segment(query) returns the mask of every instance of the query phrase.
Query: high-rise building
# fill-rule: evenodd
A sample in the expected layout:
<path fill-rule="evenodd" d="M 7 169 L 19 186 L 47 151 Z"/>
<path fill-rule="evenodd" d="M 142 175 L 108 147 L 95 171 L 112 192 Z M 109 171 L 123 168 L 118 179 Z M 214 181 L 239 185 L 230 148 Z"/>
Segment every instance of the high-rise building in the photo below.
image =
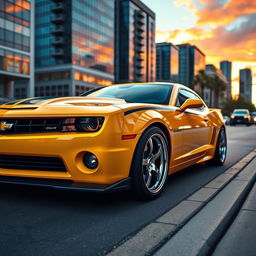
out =
<path fill-rule="evenodd" d="M 217 90 L 217 88 L 211 88 L 213 89 L 207 88 L 205 88 L 203 94 L 203 96 L 204 100 L 209 107 L 218 107 L 216 108 L 222 107 L 225 100 L 226 90 Z M 224 83 L 226 88 L 227 88 L 228 82 L 226 78 L 223 74 L 221 70 L 212 64 L 207 64 L 205 67 L 205 72 L 208 76 L 213 77 L 217 77 Z M 217 86 L 216 84 L 213 86 Z"/>
<path fill-rule="evenodd" d="M 117 83 L 124 82 L 138 82 L 155 81 L 155 15 L 148 7 L 138 0 L 116 0 L 115 33 L 115 80 Z"/>
<path fill-rule="evenodd" d="M 228 61 L 221 61 L 220 64 L 220 68 L 223 74 L 226 78 L 228 83 L 227 85 L 226 96 L 229 100 L 230 99 L 232 98 L 231 87 L 232 89 L 232 62 Z"/>
<path fill-rule="evenodd" d="M 252 101 L 252 76 L 251 69 L 247 68 L 245 69 L 241 69 L 239 73 L 240 89 L 240 97 L 242 97 L 246 100 L 250 102 Z"/>
<path fill-rule="evenodd" d="M 178 82 L 179 78 L 178 76 L 179 68 L 179 49 L 171 43 L 159 43 L 157 44 L 156 45 L 156 79 L 157 81 L 166 82 Z"/>
<path fill-rule="evenodd" d="M 114 79 L 114 1 L 104 0 L 96 0 L 92 1 L 86 0 L 36 0 L 36 19 L 35 23 L 36 27 L 35 46 L 36 86 L 35 91 L 37 96 L 59 96 L 78 95 L 85 91 L 98 85 L 108 85 L 112 83 Z"/>
<path fill-rule="evenodd" d="M 187 86 L 191 88 L 193 88 L 192 82 L 195 75 L 197 75 L 200 70 L 204 70 L 205 68 L 205 54 L 197 47 L 193 45 L 187 44 L 180 44 L 179 46 L 178 44 L 179 50 L 179 83 L 180 83 Z"/>
<path fill-rule="evenodd" d="M 34 78 L 33 61 L 33 41 L 34 37 L 33 34 L 34 4 L 34 0 L 13 1 L 1 0 L 0 5 L 0 98 L 13 98 L 16 94 L 22 97 L 26 97 L 28 95 L 32 96 L 34 87 L 33 76 Z M 14 81 L 23 80 L 26 84 L 24 89 L 18 88 L 14 90 Z"/>

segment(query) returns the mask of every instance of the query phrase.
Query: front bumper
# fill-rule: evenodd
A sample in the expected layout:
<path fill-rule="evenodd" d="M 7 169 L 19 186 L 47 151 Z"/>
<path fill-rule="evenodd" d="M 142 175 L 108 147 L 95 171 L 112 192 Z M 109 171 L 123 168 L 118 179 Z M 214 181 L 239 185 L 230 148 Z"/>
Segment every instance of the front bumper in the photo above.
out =
<path fill-rule="evenodd" d="M 83 134 L 79 133 L 74 134 L 70 133 L 56 134 L 17 135 L 12 135 L 0 136 L 0 155 L 30 156 L 39 157 L 54 157 L 62 159 L 66 169 L 66 171 L 33 170 L 29 169 L 12 169 L 0 168 L 0 179 L 2 176 L 17 177 L 38 179 L 67 181 L 70 185 L 68 187 L 77 187 L 77 184 L 85 184 L 78 186 L 87 190 L 96 189 L 100 186 L 100 190 L 108 190 L 113 184 L 129 177 L 130 169 L 134 150 L 138 139 L 122 141 L 120 133 L 115 133 L 112 131 L 111 136 L 107 133 Z M 98 167 L 92 170 L 85 167 L 83 160 L 83 155 L 87 152 L 91 152 L 97 156 L 99 163 Z M 32 182 L 34 185 L 38 182 Z"/>

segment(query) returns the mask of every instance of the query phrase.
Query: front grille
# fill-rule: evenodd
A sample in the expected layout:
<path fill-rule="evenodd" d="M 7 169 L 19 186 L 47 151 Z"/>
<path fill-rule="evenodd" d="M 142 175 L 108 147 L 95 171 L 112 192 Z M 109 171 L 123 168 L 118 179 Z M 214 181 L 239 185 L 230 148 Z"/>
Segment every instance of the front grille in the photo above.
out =
<path fill-rule="evenodd" d="M 61 131 L 63 120 L 62 118 L 56 119 L 57 118 L 39 119 L 35 118 L 33 119 L 0 119 L 0 124 L 3 123 L 6 125 L 11 125 L 11 128 L 7 128 L 4 130 L 0 130 L 0 134 L 15 134 L 30 133 L 34 133 L 57 132 Z"/>
<path fill-rule="evenodd" d="M 54 157 L 44 157 L 28 156 L 8 155 L 0 155 L 0 168 L 7 169 L 11 169 L 30 170 L 49 171 L 66 172 L 66 168 L 62 160 L 62 159 Z"/>
<path fill-rule="evenodd" d="M 235 120 L 244 120 L 246 119 L 242 116 L 235 116 Z"/>

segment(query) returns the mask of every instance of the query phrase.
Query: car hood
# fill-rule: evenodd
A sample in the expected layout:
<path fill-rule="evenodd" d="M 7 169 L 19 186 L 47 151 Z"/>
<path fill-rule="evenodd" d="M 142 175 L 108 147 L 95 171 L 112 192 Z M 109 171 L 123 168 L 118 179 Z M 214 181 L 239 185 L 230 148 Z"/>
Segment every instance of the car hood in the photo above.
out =
<path fill-rule="evenodd" d="M 80 116 L 86 114 L 94 114 L 96 115 L 101 114 L 105 114 L 120 110 L 118 107 L 118 105 L 127 103 L 122 99 L 102 98 L 68 97 L 64 97 L 62 98 L 33 98 L 22 100 L 21 101 L 8 103 L 0 106 L 0 116 L 4 117 L 21 116 L 57 116 Z"/>
<path fill-rule="evenodd" d="M 60 116 L 79 116 L 87 114 L 90 115 L 102 115 L 109 114 L 113 112 L 124 111 L 127 109 L 132 109 L 138 107 L 148 107 L 163 106 L 161 105 L 150 104 L 136 103 L 126 103 L 126 101 L 122 99 L 113 98 L 83 97 L 74 97 L 52 98 L 42 98 L 33 98 L 25 99 L 20 101 L 12 102 L 0 106 L 0 117 L 12 118 L 13 117 L 39 117 Z"/>

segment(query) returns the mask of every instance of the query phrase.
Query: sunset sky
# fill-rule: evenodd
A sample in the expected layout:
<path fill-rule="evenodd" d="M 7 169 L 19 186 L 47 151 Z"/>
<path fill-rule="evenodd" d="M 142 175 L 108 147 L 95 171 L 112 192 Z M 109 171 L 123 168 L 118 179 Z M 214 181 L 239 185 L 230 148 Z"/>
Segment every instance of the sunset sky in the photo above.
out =
<path fill-rule="evenodd" d="M 256 1 L 252 0 L 141 0 L 156 13 L 156 38 L 157 42 L 163 42 L 167 41 L 176 44 L 188 42 L 197 46 L 206 54 L 206 64 L 213 64 L 218 67 L 221 60 L 228 60 L 232 61 L 233 68 L 232 75 L 233 95 L 239 94 L 239 69 L 246 68 L 251 68 L 253 75 L 253 102 L 256 103 Z"/>

